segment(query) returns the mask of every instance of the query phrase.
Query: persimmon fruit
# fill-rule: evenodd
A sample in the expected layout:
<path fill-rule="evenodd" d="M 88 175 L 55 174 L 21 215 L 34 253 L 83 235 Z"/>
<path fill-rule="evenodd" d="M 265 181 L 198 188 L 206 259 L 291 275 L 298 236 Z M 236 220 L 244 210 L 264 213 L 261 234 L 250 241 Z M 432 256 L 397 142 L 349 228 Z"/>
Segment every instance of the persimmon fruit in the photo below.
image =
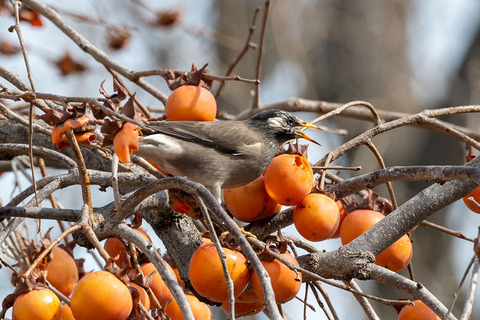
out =
<path fill-rule="evenodd" d="M 216 118 L 217 106 L 216 101 L 212 93 L 204 87 L 189 85 L 184 85 L 177 88 L 171 93 L 166 102 L 166 115 L 167 121 L 212 121 Z"/>
<path fill-rule="evenodd" d="M 134 288 L 138 291 L 139 295 L 139 300 L 148 311 L 150 308 L 150 300 L 147 292 L 144 288 L 137 284 L 132 282 L 131 281 L 128 285 L 133 288 Z"/>
<path fill-rule="evenodd" d="M 252 288 L 246 290 L 235 300 L 235 313 L 237 317 L 244 316 L 251 316 L 256 314 L 262 311 L 265 307 L 264 299 L 259 297 Z M 230 305 L 228 301 L 223 303 L 221 307 L 227 312 L 229 312 Z"/>
<path fill-rule="evenodd" d="M 102 320 L 123 320 L 128 317 L 132 310 L 133 304 L 131 295 L 126 285 L 109 272 L 105 271 L 97 271 L 85 275 L 78 283 L 74 289 L 71 299 L 71 309 L 76 320 L 87 320 L 91 319 Z"/>
<path fill-rule="evenodd" d="M 339 225 L 336 231 L 331 237 L 332 238 L 339 238 L 340 236 L 340 227 L 343 221 L 347 215 L 348 213 L 345 209 L 341 201 L 337 199 L 336 203 L 339 210 L 340 216 L 340 217 Z"/>
<path fill-rule="evenodd" d="M 125 254 L 126 253 L 126 249 L 123 244 L 119 239 L 113 237 L 105 239 L 104 248 L 112 259 L 118 256 L 118 259 L 114 261 L 118 267 L 122 267 L 123 264 L 128 265 Z M 144 230 L 136 228 L 132 228 L 137 232 L 145 238 L 151 243 L 151 239 L 149 236 Z"/>
<path fill-rule="evenodd" d="M 74 316 L 73 315 L 72 311 L 69 305 L 65 303 L 64 303 L 61 308 L 61 320 L 75 320 Z"/>
<path fill-rule="evenodd" d="M 51 252 L 52 256 L 52 260 L 47 264 L 47 280 L 58 290 L 63 294 L 68 297 L 70 295 L 79 279 L 77 265 L 73 257 L 63 249 L 58 247 L 54 247 Z"/>
<path fill-rule="evenodd" d="M 337 205 L 333 199 L 325 195 L 317 193 L 310 193 L 295 207 L 293 218 L 294 224 L 298 232 L 306 239 L 312 241 L 322 241 L 331 237 L 335 233 L 338 228 L 340 220 L 340 213 Z"/>
<path fill-rule="evenodd" d="M 213 316 L 208 305 L 200 301 L 194 296 L 190 294 L 186 294 L 186 297 L 189 303 L 193 313 L 195 320 L 209 320 L 213 318 Z M 179 307 L 177 302 L 174 300 L 165 307 L 165 313 L 169 316 L 171 320 L 183 320 L 184 318 Z"/>
<path fill-rule="evenodd" d="M 275 295 L 276 303 L 281 304 L 287 302 L 293 299 L 300 290 L 302 277 L 301 273 L 297 273 L 276 259 L 272 261 L 261 261 L 263 265 L 270 277 L 273 291 Z M 252 272 L 251 283 L 254 291 L 259 297 L 263 297 L 263 289 L 256 272 Z M 290 253 L 286 252 L 280 254 L 281 257 L 298 266 L 300 266 L 296 260 Z"/>
<path fill-rule="evenodd" d="M 173 301 L 173 296 L 165 283 L 162 278 L 160 274 L 152 263 L 148 262 L 149 263 L 142 264 L 141 268 L 145 276 L 150 276 L 154 271 L 155 273 L 152 279 L 151 288 L 155 296 L 161 305 L 164 306 Z M 174 277 L 175 275 L 174 271 L 170 265 L 166 264 L 169 271 Z M 151 303 L 152 308 L 155 306 Z"/>
<path fill-rule="evenodd" d="M 340 235 L 343 246 L 344 245 L 350 242 L 385 217 L 383 214 L 379 212 L 371 210 L 355 210 L 348 214 L 342 223 L 340 229 Z M 412 257 L 413 251 L 412 245 L 408 235 L 404 235 L 394 243 L 377 256 L 375 263 L 396 272 L 401 270 L 409 264 Z"/>
<path fill-rule="evenodd" d="M 476 213 L 480 213 L 480 187 L 477 187 L 469 194 L 462 198 L 466 206 L 472 211 Z"/>
<path fill-rule="evenodd" d="M 12 316 L 13 320 L 28 320 L 32 319 L 41 320 L 59 320 L 61 317 L 61 304 L 59 299 L 50 289 L 44 288 L 35 288 L 35 289 L 19 296 L 15 301 L 13 305 Z"/>
<path fill-rule="evenodd" d="M 415 320 L 419 319 L 424 320 L 440 320 L 441 318 L 436 315 L 429 307 L 425 305 L 425 303 L 420 300 L 416 300 L 412 302 L 414 302 L 414 306 L 407 305 L 403 307 L 398 315 L 398 320 Z"/>
<path fill-rule="evenodd" d="M 204 243 L 197 248 L 191 258 L 189 268 L 189 276 L 191 284 L 197 293 L 206 298 L 212 301 L 222 303 L 228 301 L 228 291 L 221 262 L 214 243 Z M 244 255 L 237 251 L 226 248 L 221 248 L 226 256 L 226 260 L 229 273 L 234 285 L 234 296 L 237 297 L 241 294 L 249 282 L 250 276 L 250 272 L 247 265 L 247 261 Z"/>
<path fill-rule="evenodd" d="M 269 196 L 265 189 L 264 178 L 262 174 L 260 177 L 246 185 L 240 187 L 224 190 L 224 198 L 225 204 L 230 213 L 236 218 L 241 221 L 248 222 L 260 220 L 276 214 L 280 211 L 281 206 Z"/>
<path fill-rule="evenodd" d="M 311 190 L 313 186 L 313 172 L 306 158 L 298 154 L 283 154 L 273 158 L 271 162 L 264 173 L 265 180 L 264 181 L 266 191 L 271 198 L 282 205 L 293 206 L 301 202 Z"/>

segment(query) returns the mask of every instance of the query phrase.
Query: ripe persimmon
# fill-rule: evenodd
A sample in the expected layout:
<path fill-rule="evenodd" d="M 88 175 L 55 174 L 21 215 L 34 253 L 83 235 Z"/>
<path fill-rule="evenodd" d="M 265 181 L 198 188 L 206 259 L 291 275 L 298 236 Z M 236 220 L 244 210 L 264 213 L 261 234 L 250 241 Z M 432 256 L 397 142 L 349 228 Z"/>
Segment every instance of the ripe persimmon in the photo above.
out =
<path fill-rule="evenodd" d="M 260 177 L 246 185 L 240 187 L 224 190 L 224 199 L 226 207 L 234 217 L 241 221 L 248 222 L 260 220 L 270 216 L 276 214 L 280 211 L 281 206 L 269 196 L 265 189 L 264 181 L 264 177 L 262 174 Z"/>
<path fill-rule="evenodd" d="M 416 300 L 412 302 L 414 302 L 414 306 L 407 305 L 403 307 L 398 315 L 398 320 L 415 320 L 419 319 L 424 320 L 440 320 L 441 318 L 434 313 L 429 307 L 425 305 L 425 303 L 420 300 Z"/>
<path fill-rule="evenodd" d="M 58 290 L 63 294 L 68 297 L 70 295 L 79 279 L 77 265 L 73 257 L 68 253 L 64 250 L 58 247 L 54 247 L 51 252 L 52 256 L 52 260 L 48 263 L 47 268 L 47 280 Z"/>
<path fill-rule="evenodd" d="M 139 300 L 148 311 L 150 308 L 150 300 L 146 290 L 144 288 L 133 282 L 130 282 L 128 285 L 133 288 L 134 288 L 138 291 L 139 295 Z"/>
<path fill-rule="evenodd" d="M 339 238 L 340 236 L 340 227 L 343 221 L 347 215 L 348 213 L 345 209 L 341 201 L 339 199 L 336 203 L 339 210 L 340 216 L 339 226 L 338 227 L 336 231 L 331 237 L 332 238 Z"/>
<path fill-rule="evenodd" d="M 348 243 L 363 233 L 379 221 L 384 218 L 383 214 L 379 212 L 371 210 L 355 210 L 347 215 L 340 227 L 340 235 L 343 246 Z M 375 263 L 396 272 L 401 270 L 408 265 L 412 257 L 413 251 L 412 245 L 408 235 L 404 235 L 398 240 L 378 255 Z"/>
<path fill-rule="evenodd" d="M 13 320 L 28 320 L 32 319 L 45 320 L 59 320 L 61 316 L 61 306 L 59 298 L 49 289 L 45 288 L 35 288 L 35 289 L 19 296 L 15 301 L 13 305 L 12 316 Z"/>
<path fill-rule="evenodd" d="M 69 305 L 65 303 L 64 303 L 61 308 L 61 320 L 75 320 L 74 316 L 73 315 L 72 311 Z"/>
<path fill-rule="evenodd" d="M 130 163 L 130 156 L 132 152 L 139 149 L 139 143 L 138 138 L 140 131 L 139 126 L 129 122 L 125 122 L 122 127 L 116 134 L 113 140 L 113 144 L 115 152 L 118 156 L 119 160 L 125 163 Z"/>
<path fill-rule="evenodd" d="M 480 213 L 480 187 L 477 187 L 469 194 L 462 198 L 467 207 L 471 210 L 476 213 Z"/>
<path fill-rule="evenodd" d="M 297 273 L 276 259 L 272 261 L 262 261 L 262 264 L 266 270 L 270 277 L 273 291 L 274 291 L 276 302 L 280 304 L 287 302 L 294 298 L 300 289 L 302 281 L 302 277 L 301 273 Z M 251 283 L 252 287 L 258 297 L 263 297 L 263 290 L 256 272 L 252 272 Z M 298 266 L 299 265 L 296 259 L 289 253 L 285 251 L 285 253 L 280 254 L 281 257 Z"/>
<path fill-rule="evenodd" d="M 152 279 L 151 288 L 155 296 L 161 305 L 164 306 L 173 301 L 173 296 L 165 283 L 162 278 L 160 274 L 156 269 L 152 262 L 148 262 L 141 266 L 143 272 L 145 276 L 149 276 L 155 271 Z M 173 276 L 176 276 L 171 266 L 167 264 L 167 267 Z M 154 307 L 153 302 L 150 306 Z"/>
<path fill-rule="evenodd" d="M 219 302 L 224 302 L 228 301 L 228 291 L 221 262 L 214 243 L 210 243 L 201 244 L 196 250 L 192 256 L 189 267 L 189 276 L 191 284 L 197 293 L 206 298 L 212 301 Z M 237 251 L 226 248 L 221 248 L 226 256 L 226 260 L 229 273 L 234 285 L 234 296 L 237 297 L 241 294 L 247 285 L 250 278 L 250 272 L 247 265 L 247 261 L 244 255 Z"/>
<path fill-rule="evenodd" d="M 71 298 L 71 309 L 76 320 L 88 320 L 92 319 L 101 320 L 117 320 L 126 319 L 132 311 L 133 304 L 131 295 L 126 285 L 112 274 L 106 271 L 97 271 L 85 275 L 78 283 L 74 289 Z"/>
<path fill-rule="evenodd" d="M 265 309 L 265 302 L 262 300 L 264 299 L 260 299 L 254 302 L 235 302 L 235 313 L 236 317 L 252 316 L 259 313 Z M 229 312 L 230 305 L 229 302 L 226 302 L 221 305 L 221 308 L 227 312 Z"/>
<path fill-rule="evenodd" d="M 209 320 L 213 318 L 213 316 L 208 305 L 200 301 L 194 296 L 190 294 L 186 294 L 186 297 L 189 303 L 193 313 L 195 320 Z M 165 307 L 165 313 L 169 316 L 171 320 L 184 320 L 183 316 L 177 302 L 174 300 Z"/>
<path fill-rule="evenodd" d="M 174 90 L 167 99 L 165 108 L 167 121 L 212 121 L 216 118 L 217 106 L 216 101 L 212 93 L 205 88 L 199 86 L 187 85 L 183 85 Z"/>
<path fill-rule="evenodd" d="M 295 207 L 293 218 L 294 224 L 298 232 L 306 239 L 312 241 L 321 241 L 330 238 L 335 233 L 338 228 L 340 219 L 340 215 L 338 207 L 334 200 L 325 195 L 317 193 L 310 193 Z"/>
<path fill-rule="evenodd" d="M 128 265 L 124 252 L 126 252 L 126 249 L 123 244 L 119 239 L 113 237 L 105 239 L 104 248 L 112 259 L 118 256 L 118 260 L 113 261 L 118 267 L 122 267 L 123 264 Z M 132 228 L 137 232 L 144 237 L 151 243 L 151 239 L 149 236 L 144 230 L 136 228 Z"/>
<path fill-rule="evenodd" d="M 264 299 L 259 297 L 252 288 L 246 290 L 235 300 L 235 312 L 237 317 L 244 316 L 251 316 L 256 314 L 262 311 L 265 307 Z M 226 311 L 229 312 L 229 308 L 230 306 L 229 302 L 224 302 L 221 307 Z"/>
<path fill-rule="evenodd" d="M 265 181 L 265 189 L 270 197 L 277 202 L 283 205 L 291 206 L 299 204 L 311 190 L 313 186 L 313 172 L 306 158 L 297 154 L 283 154 L 273 158 L 271 162 L 264 173 Z"/>

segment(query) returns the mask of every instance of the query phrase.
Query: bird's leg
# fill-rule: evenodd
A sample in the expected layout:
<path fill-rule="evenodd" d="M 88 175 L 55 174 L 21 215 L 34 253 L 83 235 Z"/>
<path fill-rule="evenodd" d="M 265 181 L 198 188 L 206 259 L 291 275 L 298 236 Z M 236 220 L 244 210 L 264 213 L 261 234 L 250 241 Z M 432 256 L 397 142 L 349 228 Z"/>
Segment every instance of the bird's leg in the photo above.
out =
<path fill-rule="evenodd" d="M 217 201 L 221 204 L 221 186 L 217 185 L 216 185 L 211 188 L 211 192 Z"/>

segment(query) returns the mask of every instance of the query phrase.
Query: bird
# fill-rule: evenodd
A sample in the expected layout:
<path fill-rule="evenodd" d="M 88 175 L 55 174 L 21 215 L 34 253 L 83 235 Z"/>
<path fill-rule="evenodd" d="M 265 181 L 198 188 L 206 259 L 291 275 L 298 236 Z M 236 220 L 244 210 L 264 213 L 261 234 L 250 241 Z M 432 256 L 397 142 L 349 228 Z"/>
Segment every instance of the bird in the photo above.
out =
<path fill-rule="evenodd" d="M 296 138 L 302 138 L 319 144 L 298 128 L 302 127 L 320 129 L 314 125 L 305 121 L 286 111 L 274 109 L 269 109 L 260 112 L 245 120 L 185 121 L 161 121 L 147 127 L 154 132 L 140 138 L 139 147 L 135 154 L 155 163 L 164 171 L 174 176 L 183 176 L 192 181 L 202 184 L 211 190 L 216 199 L 220 202 L 221 190 L 243 186 L 258 178 L 265 170 L 281 145 Z"/>

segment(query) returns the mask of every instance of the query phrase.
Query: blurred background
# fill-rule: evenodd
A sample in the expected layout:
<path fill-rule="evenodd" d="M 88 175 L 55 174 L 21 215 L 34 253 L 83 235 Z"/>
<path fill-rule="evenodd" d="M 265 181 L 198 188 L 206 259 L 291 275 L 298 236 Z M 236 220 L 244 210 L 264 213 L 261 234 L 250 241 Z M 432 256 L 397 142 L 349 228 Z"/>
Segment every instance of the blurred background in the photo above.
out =
<path fill-rule="evenodd" d="M 277 0 L 271 2 L 265 32 L 264 53 L 261 66 L 260 102 L 266 104 L 297 97 L 343 103 L 355 100 L 368 101 L 381 110 L 415 113 L 426 109 L 479 103 L 480 79 L 480 2 L 473 0 L 391 0 L 379 1 Z M 125 67 L 135 70 L 168 69 L 189 70 L 192 63 L 202 67 L 206 62 L 212 75 L 223 75 L 245 45 L 256 8 L 264 9 L 264 1 L 216 0 L 148 1 L 134 0 L 100 1 L 66 1 L 48 1 L 71 26 Z M 111 75 L 91 57 L 83 52 L 45 18 L 40 18 L 44 26 L 36 27 L 27 22 L 21 25 L 38 91 L 62 95 L 99 97 L 98 89 L 101 82 L 106 79 L 105 88 L 111 93 Z M 471 244 L 419 226 L 412 238 L 414 247 L 413 269 L 416 279 L 432 291 L 444 304 L 449 305 L 460 278 L 473 254 Z M 387 166 L 425 164 L 463 164 L 467 147 L 449 137 L 416 128 L 400 128 L 375 138 L 374 142 L 384 158 Z M 15 52 L 18 48 L 16 35 L 7 31 L 15 21 L 7 14 L 0 16 L 0 65 L 15 73 L 28 83 L 22 55 Z M 337 117 L 325 123 L 329 126 L 348 129 L 348 137 L 320 134 L 314 136 L 323 146 L 311 146 L 310 161 L 315 162 L 330 150 L 372 126 L 360 120 Z M 480 218 L 458 202 L 430 219 L 475 238 Z M 237 82 L 228 82 L 218 98 L 219 110 L 236 113 L 251 106 L 253 85 Z M 333 288 L 325 286 L 341 319 L 364 319 L 361 309 L 350 295 Z M 360 165 L 363 173 L 378 169 L 378 165 L 368 148 L 360 148 L 339 160 L 341 164 Z M 255 79 L 257 51 L 250 49 L 232 73 L 248 79 Z M 393 183 L 400 204 L 426 187 L 428 183 Z M 411 298 L 404 293 L 369 282 L 360 282 L 365 291 L 388 298 Z M 449 116 L 442 119 L 477 130 L 480 119 L 477 114 Z M 15 188 L 15 175 L 7 172 L 1 178 L 0 196 L 5 204 Z M 66 208 L 81 208 L 77 189 L 70 188 L 57 193 Z M 163 108 L 161 103 L 132 84 L 126 83 L 143 103 L 159 111 Z M 294 300 L 284 308 L 291 319 L 299 319 L 303 311 L 303 304 Z M 372 302 L 382 319 L 395 319 L 397 313 L 391 308 Z M 257 14 L 252 42 L 258 43 L 263 12 Z M 159 76 L 146 79 L 168 95 L 170 91 Z M 96 193 L 96 207 L 112 201 L 111 193 Z M 309 299 L 317 311 L 307 313 L 309 320 L 326 318 L 313 299 Z M 340 244 L 339 239 L 322 242 L 317 245 L 327 250 L 335 250 Z M 14 290 L 6 281 L 0 281 L 1 297 Z M 9 272 L 3 268 L 1 278 L 9 279 Z M 316 115 L 303 113 L 301 117 L 312 120 Z M 480 310 L 477 306 L 472 319 L 480 318 Z M 382 185 L 374 191 L 387 195 Z M 220 310 L 215 319 L 227 318 Z M 87 261 L 87 269 L 98 268 Z M 288 228 L 287 232 L 295 233 L 295 228 Z M 10 6 L 7 0 L 1 6 Z M 0 78 L 0 83 L 10 85 Z M 457 306 L 462 306 L 462 296 Z"/>

